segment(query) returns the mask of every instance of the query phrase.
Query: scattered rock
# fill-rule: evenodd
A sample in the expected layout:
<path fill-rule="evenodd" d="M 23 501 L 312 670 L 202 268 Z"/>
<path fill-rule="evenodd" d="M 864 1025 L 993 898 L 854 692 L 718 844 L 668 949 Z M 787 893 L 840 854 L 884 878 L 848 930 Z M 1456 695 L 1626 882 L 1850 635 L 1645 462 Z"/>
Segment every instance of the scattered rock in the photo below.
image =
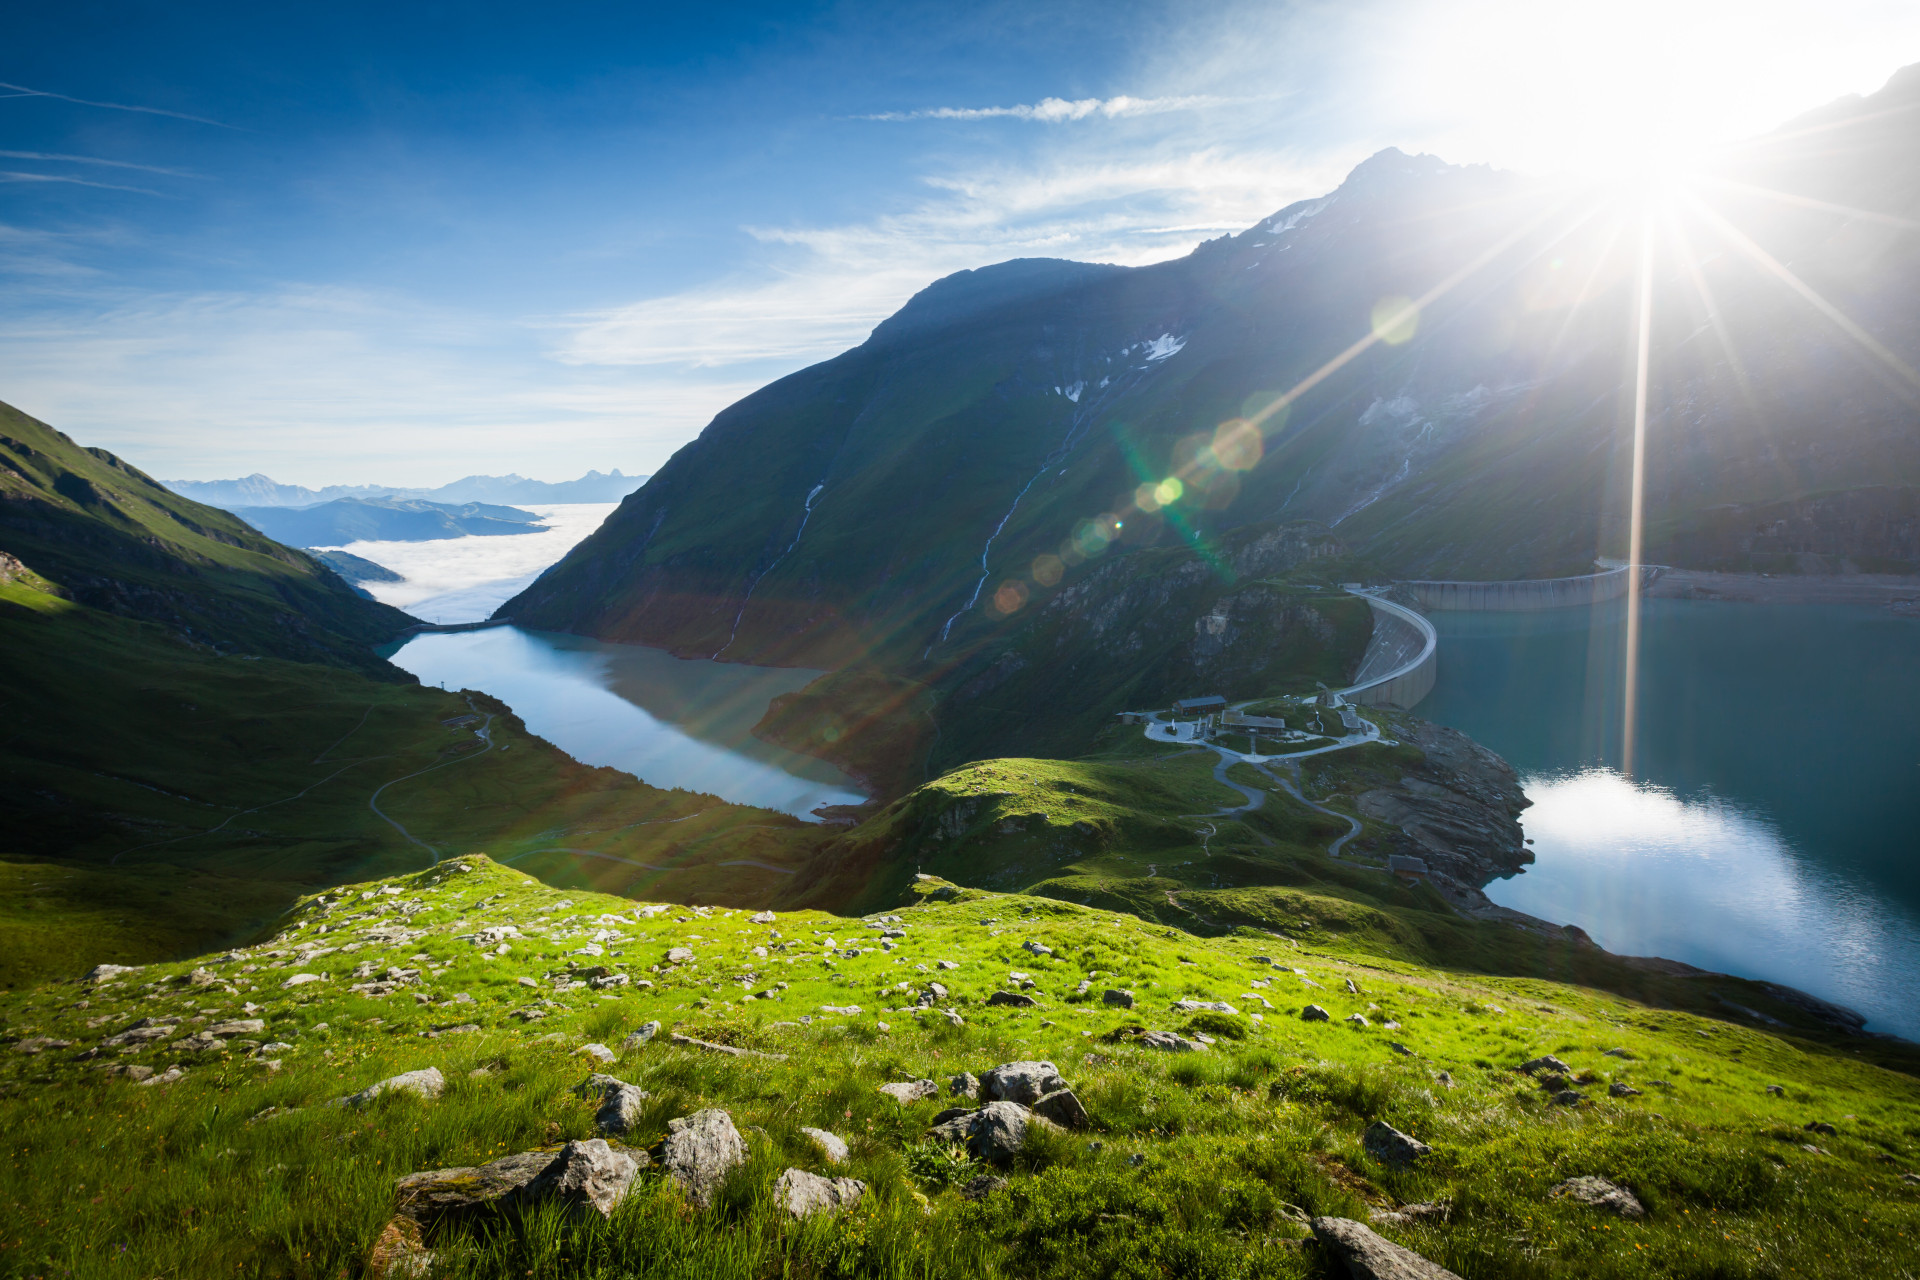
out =
<path fill-rule="evenodd" d="M 418 1224 L 409 1218 L 397 1216 L 386 1224 L 372 1246 L 364 1273 L 371 1280 L 416 1280 L 430 1275 L 435 1255 L 425 1248 Z"/>
<path fill-rule="evenodd" d="M 1556 1197 L 1563 1197 L 1631 1219 L 1638 1219 L 1645 1216 L 1644 1207 L 1630 1191 L 1604 1178 L 1588 1175 L 1567 1179 L 1551 1189 L 1550 1194 Z"/>
<path fill-rule="evenodd" d="M 1371 1025 L 1368 1020 L 1363 1014 L 1355 1013 L 1342 1020 L 1358 1029 L 1362 1029 Z"/>
<path fill-rule="evenodd" d="M 1103 994 L 1102 999 L 1103 1005 L 1128 1009 L 1134 1008 L 1135 1003 L 1135 996 L 1131 990 L 1121 989 L 1108 989 Z"/>
<path fill-rule="evenodd" d="M 983 1201 L 994 1194 L 1007 1188 L 1009 1184 L 1007 1179 L 989 1174 L 980 1174 L 969 1180 L 962 1188 L 961 1195 L 971 1201 Z"/>
<path fill-rule="evenodd" d="M 676 1117 L 669 1121 L 669 1134 L 660 1145 L 660 1161 L 692 1202 L 703 1208 L 711 1207 L 712 1198 L 728 1172 L 746 1160 L 745 1144 L 726 1111 L 710 1107 L 687 1117 Z"/>
<path fill-rule="evenodd" d="M 1036 941 L 1030 940 L 1023 943 L 1023 949 L 1029 953 L 1038 956 L 1053 955 L 1052 949 Z"/>
<path fill-rule="evenodd" d="M 1037 1007 L 1038 1002 L 1030 996 L 1006 991 L 997 991 L 985 1002 L 991 1006 L 1026 1008 Z"/>
<path fill-rule="evenodd" d="M 568 1141 L 560 1151 L 524 1188 L 520 1197 L 529 1202 L 555 1198 L 579 1214 L 593 1209 L 606 1218 L 625 1197 L 642 1162 L 631 1153 L 611 1148 L 604 1138 Z"/>
<path fill-rule="evenodd" d="M 845 1016 L 858 1016 L 862 1011 L 862 1007 L 855 1005 L 841 1006 L 822 1005 L 819 1010 L 824 1013 Z"/>
<path fill-rule="evenodd" d="M 322 980 L 320 975 L 309 973 L 298 973 L 291 976 L 279 985 L 283 988 L 291 988 Z"/>
<path fill-rule="evenodd" d="M 1603 1051 L 1603 1056 L 1607 1056 L 1627 1060 L 1635 1060 L 1635 1055 L 1624 1049 L 1616 1047 L 1609 1049 Z"/>
<path fill-rule="evenodd" d="M 1016 1061 L 999 1066 L 987 1072 L 981 1079 L 982 1094 L 988 1101 L 1004 1101 L 1030 1106 L 1046 1095 L 1069 1087 L 1055 1065 L 1048 1061 Z"/>
<path fill-rule="evenodd" d="M 964 1097 L 974 1101 L 981 1101 L 983 1097 L 981 1081 L 970 1073 L 961 1073 L 950 1078 L 948 1085 L 949 1097 Z"/>
<path fill-rule="evenodd" d="M 601 1131 L 618 1134 L 630 1133 L 638 1122 L 643 1102 L 651 1095 L 636 1086 L 609 1075 L 596 1073 L 572 1089 L 573 1094 L 597 1103 L 595 1123 Z"/>
<path fill-rule="evenodd" d="M 1531 1076 L 1542 1070 L 1548 1070 L 1565 1075 L 1573 1075 L 1573 1068 L 1550 1054 L 1524 1062 L 1516 1069 Z"/>
<path fill-rule="evenodd" d="M 71 1047 L 71 1041 L 42 1037 L 30 1037 L 15 1043 L 12 1047 L 14 1052 L 25 1055 L 36 1055 L 48 1050 L 57 1050 Z"/>
<path fill-rule="evenodd" d="M 631 1050 L 643 1046 L 656 1036 L 662 1028 L 662 1024 L 658 1020 L 645 1023 L 636 1031 L 628 1035 L 622 1043 L 623 1050 Z"/>
<path fill-rule="evenodd" d="M 602 1064 L 610 1064 L 616 1060 L 616 1055 L 604 1045 L 596 1043 L 590 1043 L 575 1050 L 574 1054 L 587 1056 Z"/>
<path fill-rule="evenodd" d="M 762 911 L 749 916 L 749 922 L 755 924 L 774 924 L 776 919 L 775 913 L 771 911 Z"/>
<path fill-rule="evenodd" d="M 939 1088 L 931 1078 L 916 1081 L 891 1083 L 878 1086 L 878 1091 L 891 1097 L 903 1105 L 939 1096 Z"/>
<path fill-rule="evenodd" d="M 129 1080 L 138 1083 L 143 1082 L 154 1074 L 154 1067 L 138 1064 L 121 1064 L 108 1069 L 108 1075 Z"/>
<path fill-rule="evenodd" d="M 1318 1243 L 1335 1259 L 1342 1263 L 1350 1280 L 1462 1280 L 1459 1276 L 1412 1251 L 1385 1239 L 1363 1224 L 1349 1219 L 1319 1217 L 1311 1219 L 1311 1228 Z"/>
<path fill-rule="evenodd" d="M 1032 1104 L 1032 1113 L 1066 1129 L 1080 1129 L 1089 1126 L 1090 1119 L 1083 1105 L 1070 1088 L 1061 1088 L 1045 1095 Z"/>
<path fill-rule="evenodd" d="M 1170 1052 L 1189 1052 L 1204 1051 L 1205 1046 L 1171 1032 L 1161 1031 L 1148 1031 L 1135 1042 L 1146 1048 Z"/>
<path fill-rule="evenodd" d="M 410 1093 L 427 1100 L 437 1099 L 445 1088 L 445 1079 L 437 1067 L 428 1068 L 400 1074 L 380 1081 L 355 1094 L 335 1100 L 331 1105 L 362 1107 L 387 1091 L 398 1091 Z"/>
<path fill-rule="evenodd" d="M 1400 1042 L 1394 1041 L 1390 1041 L 1389 1048 L 1394 1052 L 1403 1056 L 1418 1056 L 1409 1048 Z"/>
<path fill-rule="evenodd" d="M 1315 1004 L 1308 1004 L 1302 1010 L 1300 1016 L 1303 1021 L 1314 1022 L 1325 1022 L 1330 1020 L 1330 1013 L 1322 1007 Z"/>
<path fill-rule="evenodd" d="M 214 1024 L 206 1029 L 209 1034 L 224 1038 L 249 1035 L 260 1035 L 265 1033 L 265 1021 L 258 1019 L 245 1019 Z"/>
<path fill-rule="evenodd" d="M 791 1216 L 797 1218 L 810 1216 L 817 1213 L 836 1213 L 856 1207 L 866 1191 L 865 1183 L 851 1178 L 828 1178 L 795 1168 L 788 1168 L 776 1181 L 774 1187 L 775 1201 Z"/>
<path fill-rule="evenodd" d="M 176 1065 L 168 1068 L 165 1072 L 138 1081 L 139 1086 L 146 1087 L 172 1084 L 185 1076 L 185 1071 L 181 1066 Z"/>
<path fill-rule="evenodd" d="M 1188 1013 L 1201 1012 L 1216 1012 L 1236 1015 L 1240 1012 L 1229 1003 L 1222 1001 L 1203 1001 L 1183 999 L 1175 1002 L 1171 1007 L 1174 1012 Z"/>
<path fill-rule="evenodd" d="M 448 1220 L 465 1220 L 504 1204 L 550 1165 L 555 1160 L 555 1151 L 520 1152 L 477 1167 L 461 1167 L 417 1172 L 396 1180 L 396 1209 L 401 1215 L 429 1227 Z"/>
<path fill-rule="evenodd" d="M 1643 1092 L 1624 1082 L 1615 1081 L 1609 1087 L 1609 1096 L 1617 1098 L 1641 1096 Z"/>
<path fill-rule="evenodd" d="M 1576 1107 L 1585 1101 L 1585 1095 L 1574 1089 L 1569 1088 L 1553 1093 L 1549 1101 L 1554 1105 Z"/>
<path fill-rule="evenodd" d="M 102 983 L 112 981 L 122 975 L 136 971 L 140 966 L 123 966 L 103 963 L 95 966 L 83 979 L 90 983 Z"/>
<path fill-rule="evenodd" d="M 668 963 L 677 965 L 689 963 L 694 960 L 694 953 L 690 948 L 682 947 L 673 947 L 667 952 L 666 959 Z"/>
<path fill-rule="evenodd" d="M 1803 1126 L 1805 1131 L 1824 1136 L 1837 1136 L 1838 1132 L 1835 1126 L 1827 1122 L 1813 1121 Z"/>
<path fill-rule="evenodd" d="M 945 1141 L 964 1144 L 975 1157 L 994 1163 L 1003 1163 L 1012 1159 L 1024 1146 L 1030 1126 L 1056 1127 L 1047 1119 L 1036 1116 L 1025 1107 L 1013 1102 L 993 1101 L 976 1110 L 955 1115 L 932 1128 L 933 1135 Z"/>
<path fill-rule="evenodd" d="M 1785 1091 L 1784 1087 L 1778 1084 L 1765 1086 L 1765 1093 L 1771 1096 L 1784 1097 Z"/>
<path fill-rule="evenodd" d="M 800 1130 L 815 1144 L 830 1163 L 844 1163 L 849 1157 L 849 1148 L 845 1141 L 833 1133 L 817 1128 L 805 1127 Z"/>
<path fill-rule="evenodd" d="M 1401 1206 L 1394 1210 L 1370 1211 L 1369 1216 L 1371 1223 L 1379 1225 L 1405 1225 L 1426 1220 L 1445 1219 L 1449 1214 L 1449 1208 L 1446 1204 L 1430 1203 L 1415 1203 Z"/>
<path fill-rule="evenodd" d="M 1432 1147 L 1382 1121 L 1376 1121 L 1363 1133 L 1363 1146 L 1369 1155 L 1382 1163 L 1397 1167 L 1407 1165 L 1431 1153 Z"/>
<path fill-rule="evenodd" d="M 1360 994 L 1360 989 L 1351 977 L 1347 977 L 1344 981 L 1346 991 L 1351 994 Z"/>

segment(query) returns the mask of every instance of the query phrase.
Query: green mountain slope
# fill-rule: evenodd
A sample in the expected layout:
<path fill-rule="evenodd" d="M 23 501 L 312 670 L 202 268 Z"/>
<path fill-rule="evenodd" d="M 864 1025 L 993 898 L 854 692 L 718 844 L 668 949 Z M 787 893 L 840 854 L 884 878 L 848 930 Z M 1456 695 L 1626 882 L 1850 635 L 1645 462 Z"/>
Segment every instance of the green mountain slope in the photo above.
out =
<path fill-rule="evenodd" d="M 573 553 L 500 610 L 524 623 L 735 660 L 841 667 L 867 661 L 926 682 L 1113 557 L 1150 546 L 1205 546 L 1236 526 L 1315 520 L 1384 576 L 1510 577 L 1579 573 L 1626 548 L 1638 249 L 1644 209 L 1636 197 L 1386 152 L 1359 166 L 1339 188 L 1173 261 L 1130 271 L 1010 262 L 934 283 L 857 348 L 772 384 L 725 410 Z M 1920 72 L 1903 73 L 1878 95 L 1832 109 L 1813 148 L 1797 124 L 1731 155 L 1655 219 L 1647 469 L 1650 558 L 1725 565 L 1768 552 L 1782 504 L 1811 503 L 1829 567 L 1920 568 L 1910 511 L 1920 463 L 1913 413 L 1920 400 L 1920 242 L 1902 227 L 1920 220 Z M 1026 601 L 1011 613 L 988 607 L 1006 590 Z M 1410 321 L 1395 299 L 1429 298 Z"/>
<path fill-rule="evenodd" d="M 1735 1025 L 1685 1011 L 1702 993 L 1681 979 L 1651 977 L 1643 1000 L 1569 983 L 1468 973 L 1382 954 L 1364 938 L 1192 937 L 1106 910 L 923 883 L 884 919 L 657 907 L 546 886 L 478 857 L 305 899 L 254 944 L 203 958 L 0 995 L 0 1114 L 14 1155 L 0 1170 L 11 1218 L 5 1265 L 20 1275 L 402 1275 L 470 1276 L 1221 1277 L 1329 1277 L 1339 1264 L 1309 1241 L 1309 1215 L 1355 1219 L 1461 1275 L 1599 1279 L 1895 1275 L 1920 1230 L 1920 1096 L 1910 1047 Z M 710 1208 L 690 1203 L 657 1158 L 647 1160 L 608 1219 L 547 1204 L 453 1215 L 418 1206 L 396 1224 L 396 1181 L 421 1170 L 464 1169 L 526 1151 L 537 1168 L 569 1142 L 606 1134 L 613 1149 L 645 1154 L 677 1118 L 721 1108 L 744 1139 L 743 1159 L 720 1177 Z M 1085 1109 L 1084 1129 L 1034 1133 L 997 1162 L 932 1135 L 952 1077 L 1019 1060 L 1050 1062 Z M 864 1183 L 854 1210 L 795 1221 L 773 1195 L 788 1168 Z M 1606 1178 L 1634 1195 L 1640 1216 L 1616 1216 L 1564 1193 L 1578 1177 Z M 328 1105 L 398 1073 L 434 1069 L 442 1083 L 434 1099 L 392 1089 L 364 1105 Z M 595 1071 L 641 1089 L 620 1133 L 600 1129 Z M 1431 1148 L 1409 1164 L 1387 1163 L 1364 1139 L 1381 1122 Z M 934 1096 L 899 1102 L 877 1086 L 925 1079 Z M 845 1139 L 846 1160 L 832 1163 L 806 1127 Z M 1189 1052 L 1154 1052 L 1142 1031 L 1181 1035 Z M 1347 904 L 1308 895 L 1301 909 L 1332 922 Z M 961 1189 L 984 1174 L 1006 1181 L 977 1200 Z M 1224 1003 L 1232 1012 L 1178 1010 L 1180 1000 Z M 480 1182 L 457 1173 L 445 1189 L 469 1195 Z M 1020 990 L 1032 1008 L 988 1003 Z M 1543 1054 L 1565 1065 L 1518 1072 Z"/>
<path fill-rule="evenodd" d="M 413 621 L 399 611 L 362 598 L 312 557 L 266 538 L 229 513 L 179 496 L 105 450 L 81 448 L 58 430 L 0 403 L 0 548 L 71 599 L 100 610 L 155 623 L 183 640 L 224 653 L 247 653 L 343 667 L 384 679 L 407 678 L 370 651 Z"/>

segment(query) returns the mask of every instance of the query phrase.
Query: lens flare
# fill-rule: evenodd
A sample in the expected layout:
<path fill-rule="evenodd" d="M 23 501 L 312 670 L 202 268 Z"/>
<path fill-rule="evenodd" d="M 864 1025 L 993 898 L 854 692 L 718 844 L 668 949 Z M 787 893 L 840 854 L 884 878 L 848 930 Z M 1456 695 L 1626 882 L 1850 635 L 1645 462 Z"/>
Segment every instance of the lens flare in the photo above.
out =
<path fill-rule="evenodd" d="M 1169 477 L 1153 487 L 1152 491 L 1157 506 L 1162 507 L 1170 506 L 1181 499 L 1185 492 L 1185 486 L 1178 477 Z"/>
<path fill-rule="evenodd" d="M 1133 495 L 1133 503 L 1138 510 L 1147 513 L 1157 512 L 1164 505 L 1159 496 L 1159 485 L 1152 482 L 1146 482 L 1137 487 Z"/>
<path fill-rule="evenodd" d="M 1264 439 L 1260 428 L 1245 419 L 1237 418 L 1223 423 L 1215 430 L 1211 446 L 1213 454 L 1227 470 L 1243 472 L 1251 469 L 1259 463 L 1264 453 Z"/>
<path fill-rule="evenodd" d="M 1036 582 L 1045 587 L 1055 587 L 1061 580 L 1066 566 L 1060 557 L 1050 554 L 1042 554 L 1035 559 L 1031 568 L 1031 575 Z"/>
<path fill-rule="evenodd" d="M 1026 603 L 1029 597 L 1028 589 L 1022 581 L 1010 579 L 1002 584 L 993 597 L 993 606 L 1002 616 L 1014 614 Z"/>
<path fill-rule="evenodd" d="M 1417 333 L 1419 322 L 1419 306 L 1411 299 L 1405 296 L 1393 295 L 1381 299 L 1373 305 L 1370 318 L 1372 333 L 1380 341 L 1389 345 L 1401 345 L 1411 340 Z"/>

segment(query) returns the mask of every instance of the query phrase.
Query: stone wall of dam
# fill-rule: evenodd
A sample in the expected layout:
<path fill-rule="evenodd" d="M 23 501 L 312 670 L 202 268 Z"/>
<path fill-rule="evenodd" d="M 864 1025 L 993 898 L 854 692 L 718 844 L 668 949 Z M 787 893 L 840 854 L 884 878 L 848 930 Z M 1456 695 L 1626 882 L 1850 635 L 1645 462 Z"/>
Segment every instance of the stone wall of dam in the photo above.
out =
<path fill-rule="evenodd" d="M 1373 611 L 1374 630 L 1354 683 L 1340 692 L 1349 701 L 1367 706 L 1393 706 L 1409 710 L 1430 693 L 1435 684 L 1437 663 L 1437 633 L 1430 622 L 1412 609 L 1369 595 L 1364 596 Z"/>
<path fill-rule="evenodd" d="M 1419 608 L 1429 612 L 1443 610 L 1533 611 L 1588 605 L 1626 595 L 1633 570 L 1625 566 L 1593 574 L 1551 579 L 1501 581 L 1404 581 L 1396 584 L 1397 590 L 1410 597 Z M 1641 566 L 1642 588 L 1659 576 L 1661 566 Z"/>

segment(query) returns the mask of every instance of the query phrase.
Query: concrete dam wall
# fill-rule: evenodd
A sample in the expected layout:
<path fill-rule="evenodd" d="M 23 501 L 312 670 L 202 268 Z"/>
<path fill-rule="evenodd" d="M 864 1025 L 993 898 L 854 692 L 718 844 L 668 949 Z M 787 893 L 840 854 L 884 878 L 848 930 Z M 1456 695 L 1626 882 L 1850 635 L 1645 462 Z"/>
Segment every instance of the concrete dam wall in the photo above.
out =
<path fill-rule="evenodd" d="M 1593 574 L 1562 578 L 1483 582 L 1461 581 L 1405 581 L 1396 585 L 1411 596 L 1418 607 L 1425 611 L 1452 610 L 1533 611 L 1587 605 L 1627 595 L 1632 570 L 1624 566 Z M 1641 566 L 1642 588 L 1659 576 L 1660 566 Z"/>
<path fill-rule="evenodd" d="M 1354 684 L 1339 692 L 1348 700 L 1361 705 L 1412 708 L 1433 689 L 1436 677 L 1437 655 L 1437 634 L 1431 623 L 1415 611 L 1370 595 L 1363 595 L 1373 611 L 1374 629 Z"/>

